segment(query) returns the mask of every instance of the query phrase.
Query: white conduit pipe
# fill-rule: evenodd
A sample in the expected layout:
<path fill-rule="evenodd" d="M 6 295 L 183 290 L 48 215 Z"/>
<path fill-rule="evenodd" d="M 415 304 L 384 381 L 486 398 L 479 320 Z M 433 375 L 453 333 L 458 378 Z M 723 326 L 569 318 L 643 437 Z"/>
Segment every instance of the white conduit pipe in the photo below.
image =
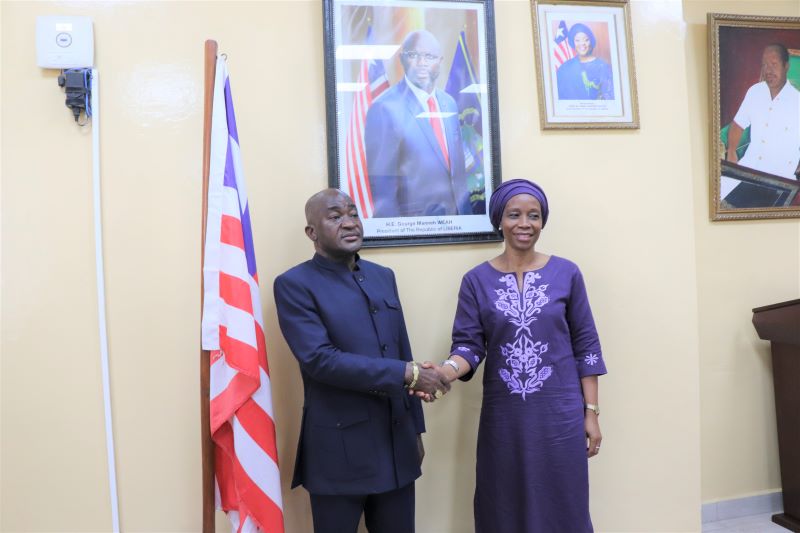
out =
<path fill-rule="evenodd" d="M 100 118 L 99 105 L 98 74 L 96 69 L 92 69 L 91 82 L 93 188 L 95 243 L 98 314 L 99 340 L 101 359 L 106 441 L 110 498 L 113 532 L 119 533 L 120 529 L 119 525 L 118 502 L 112 417 L 110 392 L 108 347 L 106 317 L 104 269 L 102 238 L 102 220 L 100 188 L 100 154 L 99 147 Z"/>

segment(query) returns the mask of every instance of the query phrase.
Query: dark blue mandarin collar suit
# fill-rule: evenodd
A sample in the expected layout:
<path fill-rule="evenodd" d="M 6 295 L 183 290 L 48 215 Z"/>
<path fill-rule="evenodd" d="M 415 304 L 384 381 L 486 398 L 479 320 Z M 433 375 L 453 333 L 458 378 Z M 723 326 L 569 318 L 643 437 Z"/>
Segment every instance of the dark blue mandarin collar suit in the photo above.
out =
<path fill-rule="evenodd" d="M 316 254 L 313 258 L 287 271 L 275 280 L 274 291 L 281 330 L 300 367 L 304 385 L 303 418 L 292 487 L 302 484 L 311 494 L 336 495 L 381 493 L 408 485 L 421 475 L 417 435 L 425 430 L 421 405 L 418 398 L 409 396 L 404 387 L 405 366 L 412 356 L 394 274 L 391 269 L 357 258 L 355 270 Z"/>

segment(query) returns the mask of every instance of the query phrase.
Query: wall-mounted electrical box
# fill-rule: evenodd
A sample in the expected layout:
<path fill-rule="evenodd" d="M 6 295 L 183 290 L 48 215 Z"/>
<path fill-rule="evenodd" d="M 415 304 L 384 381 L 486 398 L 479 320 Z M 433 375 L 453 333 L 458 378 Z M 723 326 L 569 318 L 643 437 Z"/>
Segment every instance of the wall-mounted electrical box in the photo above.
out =
<path fill-rule="evenodd" d="M 91 18 L 74 16 L 38 16 L 36 24 L 36 35 L 37 63 L 39 67 L 60 69 L 93 67 L 93 30 Z"/>

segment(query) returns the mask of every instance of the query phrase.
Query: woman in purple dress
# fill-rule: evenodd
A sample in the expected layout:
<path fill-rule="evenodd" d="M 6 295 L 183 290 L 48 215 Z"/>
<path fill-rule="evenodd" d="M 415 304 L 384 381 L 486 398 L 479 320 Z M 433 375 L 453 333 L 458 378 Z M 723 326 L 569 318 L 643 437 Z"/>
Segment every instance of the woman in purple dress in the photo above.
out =
<path fill-rule="evenodd" d="M 502 254 L 472 269 L 463 276 L 454 323 L 450 358 L 441 365 L 440 373 L 467 381 L 485 359 L 484 390 L 478 437 L 476 483 L 474 510 L 476 533 L 591 532 L 588 487 L 588 458 L 598 454 L 602 437 L 598 422 L 598 377 L 606 371 L 582 276 L 575 264 L 563 258 L 542 253 L 534 248 L 548 217 L 548 202 L 542 189 L 530 181 L 517 179 L 504 183 L 492 194 L 489 211 L 492 224 L 504 237 L 505 248 Z"/>

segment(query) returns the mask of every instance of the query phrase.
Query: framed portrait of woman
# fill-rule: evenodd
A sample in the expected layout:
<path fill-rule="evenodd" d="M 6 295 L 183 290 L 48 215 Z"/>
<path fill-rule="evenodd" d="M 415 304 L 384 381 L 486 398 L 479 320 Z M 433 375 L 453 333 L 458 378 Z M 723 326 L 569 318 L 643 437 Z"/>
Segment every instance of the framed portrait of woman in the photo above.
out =
<path fill-rule="evenodd" d="M 637 129 L 639 125 L 638 109 L 630 16 L 628 0 L 616 0 L 600 2 L 565 0 L 531 0 L 541 129 L 613 129 L 620 128 Z"/>

